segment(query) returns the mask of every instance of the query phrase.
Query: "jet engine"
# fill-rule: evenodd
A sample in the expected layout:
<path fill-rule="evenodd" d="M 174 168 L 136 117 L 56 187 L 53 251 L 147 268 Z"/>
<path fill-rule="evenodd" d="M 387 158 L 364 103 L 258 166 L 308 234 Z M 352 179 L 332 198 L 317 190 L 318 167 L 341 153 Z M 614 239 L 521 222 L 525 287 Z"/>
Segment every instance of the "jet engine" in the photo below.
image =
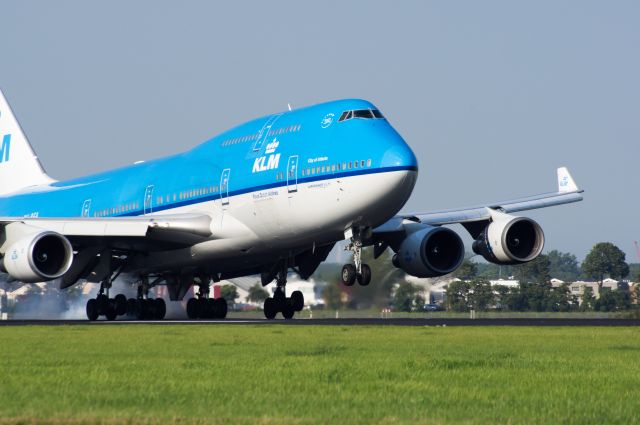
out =
<path fill-rule="evenodd" d="M 71 244 L 64 236 L 52 231 L 41 231 L 23 236 L 15 242 L 12 243 L 6 251 L 3 261 L 4 268 L 12 278 L 27 283 L 32 283 L 52 280 L 62 276 L 69 270 L 73 260 L 73 250 Z"/>
<path fill-rule="evenodd" d="M 505 214 L 499 213 L 494 215 L 492 222 L 484 229 L 473 243 L 472 248 L 475 254 L 481 255 L 489 262 L 502 265 L 512 265 L 528 262 L 536 258 L 542 251 L 544 244 L 544 234 L 539 224 L 530 218 L 512 216 Z"/>
<path fill-rule="evenodd" d="M 450 229 L 442 227 L 421 226 L 421 229 L 410 234 L 401 242 L 397 251 L 393 258 L 394 265 L 411 275 L 422 278 L 435 277 L 447 274 L 458 268 L 463 261 L 465 252 L 463 243 L 459 235 Z"/>

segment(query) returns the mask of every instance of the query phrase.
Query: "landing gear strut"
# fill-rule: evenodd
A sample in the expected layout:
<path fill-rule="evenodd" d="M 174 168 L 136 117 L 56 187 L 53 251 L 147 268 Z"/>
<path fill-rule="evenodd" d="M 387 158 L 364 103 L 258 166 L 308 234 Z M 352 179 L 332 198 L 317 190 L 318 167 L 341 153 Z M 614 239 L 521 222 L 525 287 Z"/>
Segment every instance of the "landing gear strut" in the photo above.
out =
<path fill-rule="evenodd" d="M 276 289 L 273 296 L 268 298 L 264 301 L 264 313 L 266 318 L 270 320 L 274 319 L 279 311 L 286 320 L 293 319 L 295 312 L 303 310 L 304 304 L 304 297 L 301 291 L 294 291 L 290 297 L 286 297 L 286 291 L 287 273 L 288 269 L 286 261 L 276 277 Z"/>
<path fill-rule="evenodd" d="M 354 264 L 346 264 L 343 266 L 341 275 L 342 283 L 346 286 L 353 286 L 356 280 L 362 286 L 366 286 L 370 283 L 372 274 L 369 265 L 362 263 L 362 239 L 360 229 L 354 229 L 349 232 L 350 236 L 350 242 L 344 249 L 353 253 Z"/>
<path fill-rule="evenodd" d="M 105 316 L 107 320 L 111 321 L 115 319 L 119 313 L 126 312 L 126 297 L 120 294 L 113 298 L 109 298 L 109 291 L 112 285 L 112 279 L 109 277 L 108 279 L 102 282 L 97 296 L 95 299 L 89 299 L 86 304 L 86 312 L 87 318 L 91 321 L 95 321 L 101 316 Z"/>
<path fill-rule="evenodd" d="M 187 315 L 190 319 L 223 319 L 227 316 L 228 308 L 227 301 L 223 298 L 210 298 L 209 281 L 203 278 L 196 294 L 196 298 L 190 298 L 187 303 L 186 309 Z"/>

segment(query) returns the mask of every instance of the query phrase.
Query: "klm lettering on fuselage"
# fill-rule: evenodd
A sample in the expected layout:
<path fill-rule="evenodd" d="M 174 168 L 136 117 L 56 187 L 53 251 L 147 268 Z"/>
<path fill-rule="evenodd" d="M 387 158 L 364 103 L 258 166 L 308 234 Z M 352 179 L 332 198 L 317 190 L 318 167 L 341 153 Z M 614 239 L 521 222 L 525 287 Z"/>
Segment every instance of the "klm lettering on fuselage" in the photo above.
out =
<path fill-rule="evenodd" d="M 12 135 L 8 134 L 3 137 L 2 144 L 0 147 L 0 163 L 4 162 L 8 162 L 10 157 L 10 146 L 11 136 Z"/>
<path fill-rule="evenodd" d="M 279 142 L 275 139 L 270 143 L 266 145 L 265 153 L 270 154 L 255 159 L 252 171 L 253 173 L 266 171 L 270 170 L 277 169 L 279 164 L 280 154 L 276 154 L 274 153 L 278 146 L 279 146 Z"/>
<path fill-rule="evenodd" d="M 254 162 L 252 173 L 267 171 L 270 170 L 277 169 L 279 164 L 280 154 L 274 154 L 257 158 Z"/>

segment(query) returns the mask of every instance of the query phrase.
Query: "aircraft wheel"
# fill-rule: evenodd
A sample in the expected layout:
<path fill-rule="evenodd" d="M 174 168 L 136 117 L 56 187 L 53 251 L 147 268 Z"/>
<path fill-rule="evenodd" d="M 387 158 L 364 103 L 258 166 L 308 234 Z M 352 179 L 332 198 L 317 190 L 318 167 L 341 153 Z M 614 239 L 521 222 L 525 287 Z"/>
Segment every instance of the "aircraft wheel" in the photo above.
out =
<path fill-rule="evenodd" d="M 126 314 L 127 310 L 127 300 L 126 296 L 122 294 L 117 294 L 114 299 L 116 314 L 118 315 L 122 315 Z"/>
<path fill-rule="evenodd" d="M 275 299 L 271 297 L 268 297 L 264 302 L 264 313 L 266 318 L 270 320 L 274 319 L 277 313 L 277 307 Z"/>
<path fill-rule="evenodd" d="M 346 286 L 351 286 L 355 283 L 356 277 L 356 270 L 354 265 L 352 264 L 345 264 L 342 269 L 342 283 Z"/>
<path fill-rule="evenodd" d="M 304 297 L 301 291 L 293 291 L 291 295 L 291 304 L 295 312 L 296 311 L 300 311 L 303 309 L 304 305 Z"/>
<path fill-rule="evenodd" d="M 187 303 L 186 309 L 187 315 L 189 319 L 196 319 L 199 317 L 200 313 L 200 306 L 197 299 L 195 298 L 190 298 Z"/>
<path fill-rule="evenodd" d="M 214 300 L 214 317 L 218 319 L 225 319 L 228 311 L 228 308 L 227 301 L 223 298 L 218 298 Z"/>
<path fill-rule="evenodd" d="M 87 317 L 90 321 L 94 321 L 98 319 L 99 316 L 98 311 L 97 300 L 92 298 L 87 301 L 86 306 L 86 313 Z"/>
<path fill-rule="evenodd" d="M 138 320 L 143 320 L 147 318 L 147 306 L 144 299 L 136 299 L 135 318 Z"/>
<path fill-rule="evenodd" d="M 144 300 L 145 310 L 145 319 L 150 320 L 154 320 L 156 317 L 156 307 L 155 300 L 153 299 L 146 299 Z"/>
<path fill-rule="evenodd" d="M 371 268 L 366 264 L 362 264 L 361 269 L 361 273 L 357 275 L 357 279 L 359 284 L 362 286 L 366 286 L 370 283 L 372 275 Z"/>
<path fill-rule="evenodd" d="M 136 299 L 130 297 L 127 301 L 127 311 L 126 313 L 128 316 L 135 317 L 137 316 L 137 304 Z"/>
<path fill-rule="evenodd" d="M 295 311 L 291 301 L 291 299 L 287 299 L 287 303 L 286 301 L 282 306 L 281 310 L 283 317 L 287 320 L 292 319 L 295 313 Z"/>
<path fill-rule="evenodd" d="M 108 306 L 106 308 L 105 315 L 107 319 L 107 320 L 112 321 L 116 319 L 117 315 L 115 301 L 113 300 L 109 300 Z"/>
<path fill-rule="evenodd" d="M 155 319 L 159 320 L 163 320 L 166 314 L 166 304 L 163 298 L 158 298 L 154 300 L 155 308 Z"/>
<path fill-rule="evenodd" d="M 199 300 L 200 306 L 200 318 L 205 319 L 211 319 L 213 316 L 213 299 L 202 298 Z"/>
<path fill-rule="evenodd" d="M 105 315 L 109 305 L 109 299 L 106 295 L 102 294 L 100 294 L 96 297 L 97 305 L 97 310 L 99 315 Z"/>

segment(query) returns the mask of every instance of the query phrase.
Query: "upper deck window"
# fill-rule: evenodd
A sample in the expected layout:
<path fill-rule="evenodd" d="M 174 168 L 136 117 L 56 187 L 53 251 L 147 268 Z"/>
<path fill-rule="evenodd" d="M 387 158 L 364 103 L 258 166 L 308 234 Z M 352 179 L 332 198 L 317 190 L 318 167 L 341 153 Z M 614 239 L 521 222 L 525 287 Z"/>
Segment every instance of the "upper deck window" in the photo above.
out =
<path fill-rule="evenodd" d="M 360 110 L 352 110 L 344 111 L 339 118 L 339 122 L 357 118 L 360 119 L 384 119 L 384 117 L 379 110 L 373 109 L 362 109 Z"/>

